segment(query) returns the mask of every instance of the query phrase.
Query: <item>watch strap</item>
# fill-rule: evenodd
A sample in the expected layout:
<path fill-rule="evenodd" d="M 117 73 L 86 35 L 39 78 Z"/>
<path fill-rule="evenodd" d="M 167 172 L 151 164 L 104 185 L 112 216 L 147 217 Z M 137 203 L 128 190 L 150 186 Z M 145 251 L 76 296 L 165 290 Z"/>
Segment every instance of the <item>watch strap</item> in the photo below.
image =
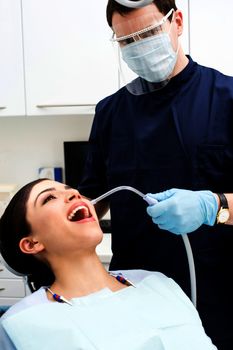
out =
<path fill-rule="evenodd" d="M 226 196 L 222 193 L 216 193 L 219 198 L 220 202 L 220 210 L 221 208 L 224 209 L 229 209 L 229 208 L 228 202 Z"/>
<path fill-rule="evenodd" d="M 217 194 L 219 198 L 220 204 L 218 212 L 216 218 L 216 223 L 219 224 L 225 224 L 229 219 L 230 214 L 229 213 L 229 207 L 228 202 L 226 196 L 222 193 L 217 193 Z"/>

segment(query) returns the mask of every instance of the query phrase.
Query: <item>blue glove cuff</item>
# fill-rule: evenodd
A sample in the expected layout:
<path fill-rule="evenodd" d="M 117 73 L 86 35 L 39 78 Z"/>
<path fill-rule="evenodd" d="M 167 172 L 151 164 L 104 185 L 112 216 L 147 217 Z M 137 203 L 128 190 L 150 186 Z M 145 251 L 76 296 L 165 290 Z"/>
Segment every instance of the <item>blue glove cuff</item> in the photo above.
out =
<path fill-rule="evenodd" d="M 215 223 L 218 210 L 218 202 L 216 197 L 214 193 L 210 191 L 198 191 L 200 195 L 200 199 L 201 205 L 205 214 L 205 220 L 203 223 L 210 226 L 213 226 Z"/>

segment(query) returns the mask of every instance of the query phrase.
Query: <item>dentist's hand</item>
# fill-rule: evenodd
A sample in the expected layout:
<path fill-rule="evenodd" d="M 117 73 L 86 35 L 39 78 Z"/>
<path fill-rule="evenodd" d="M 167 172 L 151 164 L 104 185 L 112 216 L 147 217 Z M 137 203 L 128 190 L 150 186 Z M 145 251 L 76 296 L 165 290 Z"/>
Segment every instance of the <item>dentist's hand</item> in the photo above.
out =
<path fill-rule="evenodd" d="M 212 226 L 215 222 L 218 209 L 218 203 L 215 194 L 210 191 L 194 191 L 178 189 L 172 189 L 155 194 L 148 193 L 147 196 L 154 198 L 159 202 L 146 208 L 148 214 L 152 217 L 152 221 L 160 228 L 176 234 L 185 234 L 194 231 L 204 224 Z"/>

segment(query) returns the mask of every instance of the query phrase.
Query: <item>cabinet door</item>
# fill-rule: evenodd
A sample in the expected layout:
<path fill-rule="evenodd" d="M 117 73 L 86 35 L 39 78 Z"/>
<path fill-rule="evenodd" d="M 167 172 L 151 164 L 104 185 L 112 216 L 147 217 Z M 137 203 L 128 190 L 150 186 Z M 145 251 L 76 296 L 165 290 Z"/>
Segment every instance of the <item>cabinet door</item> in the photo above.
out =
<path fill-rule="evenodd" d="M 21 13 L 20 0 L 0 0 L 0 41 L 1 45 L 0 64 L 0 116 L 12 116 L 25 115 L 24 84 L 23 60 L 22 37 Z"/>
<path fill-rule="evenodd" d="M 114 92 L 117 88 L 117 69 L 114 59 L 114 52 L 110 41 L 111 33 L 105 17 L 107 0 L 90 0 L 86 1 L 74 0 L 36 0 L 32 1 L 22 0 L 23 9 L 25 64 L 27 115 L 75 114 L 83 113 L 93 113 L 94 105 L 102 98 Z"/>
<path fill-rule="evenodd" d="M 193 59 L 199 63 L 217 69 L 226 74 L 233 75 L 233 61 L 232 38 L 231 36 L 233 29 L 232 15 L 233 11 L 233 2 L 228 0 L 223 0 L 220 2 L 216 0 L 190 0 L 190 50 Z"/>
<path fill-rule="evenodd" d="M 25 296 L 26 294 L 24 281 L 21 279 L 0 279 L 0 298 L 6 298 L 10 297 L 17 298 L 21 298 Z"/>
<path fill-rule="evenodd" d="M 183 49 L 186 54 L 189 54 L 189 11 L 188 0 L 176 0 L 176 4 L 177 8 L 181 10 L 183 15 L 184 25 L 184 29 L 182 35 L 179 37 L 180 43 Z M 136 74 L 131 71 L 123 60 L 121 60 L 120 64 L 122 68 L 122 74 L 120 77 L 120 85 L 122 86 L 129 82 L 137 77 Z"/>

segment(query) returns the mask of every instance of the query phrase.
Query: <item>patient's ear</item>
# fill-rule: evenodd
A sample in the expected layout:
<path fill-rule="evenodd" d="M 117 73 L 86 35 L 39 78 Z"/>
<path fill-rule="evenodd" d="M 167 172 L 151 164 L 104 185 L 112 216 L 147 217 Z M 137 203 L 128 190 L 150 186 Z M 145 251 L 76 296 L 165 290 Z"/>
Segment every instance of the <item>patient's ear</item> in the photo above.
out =
<path fill-rule="evenodd" d="M 44 250 L 44 245 L 33 238 L 34 237 L 29 236 L 21 239 L 19 243 L 19 246 L 22 252 L 28 254 L 36 254 Z"/>

